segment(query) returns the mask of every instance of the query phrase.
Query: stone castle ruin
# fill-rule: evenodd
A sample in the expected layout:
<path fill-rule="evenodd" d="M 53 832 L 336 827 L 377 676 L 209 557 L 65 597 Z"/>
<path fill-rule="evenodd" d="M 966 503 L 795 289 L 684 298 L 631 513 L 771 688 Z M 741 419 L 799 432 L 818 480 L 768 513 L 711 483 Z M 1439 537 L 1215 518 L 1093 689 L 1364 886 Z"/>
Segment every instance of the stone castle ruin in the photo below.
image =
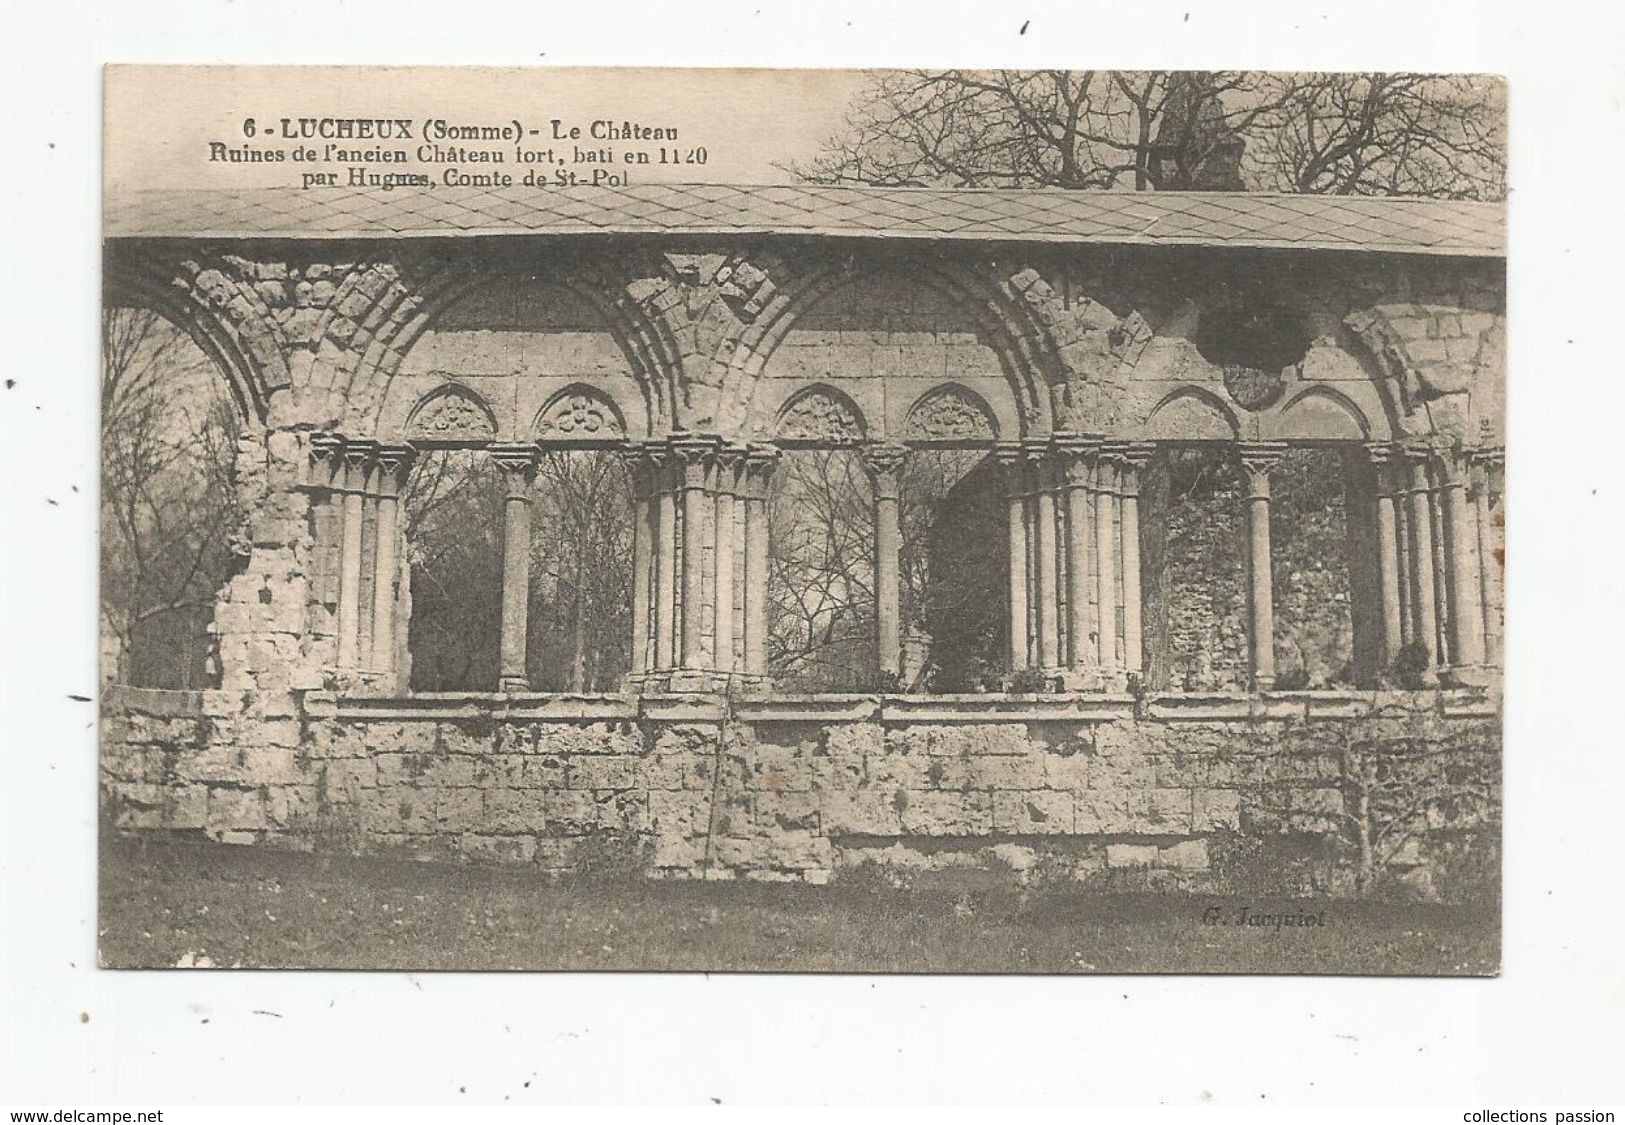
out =
<path fill-rule="evenodd" d="M 861 864 L 1143 885 L 1217 885 L 1259 862 L 1281 890 L 1402 885 L 1432 895 L 1499 841 L 1504 255 L 1500 205 L 1408 199 L 711 185 L 547 194 L 144 191 L 108 200 L 106 303 L 154 310 L 203 350 L 229 386 L 238 415 L 232 571 L 212 609 L 208 687 L 104 687 L 103 806 L 117 828 L 298 849 L 503 860 L 565 873 L 616 860 L 660 876 L 826 881 Z M 598 457 L 626 482 L 595 516 L 625 529 L 611 614 L 593 629 L 552 624 L 562 580 L 532 571 L 533 544 L 573 539 L 540 466 L 562 457 Z M 431 591 L 413 535 L 414 469 L 439 456 L 498 479 L 487 560 Z M 449 668 L 425 622 L 478 582 L 494 610 L 450 623 L 484 657 Z"/>

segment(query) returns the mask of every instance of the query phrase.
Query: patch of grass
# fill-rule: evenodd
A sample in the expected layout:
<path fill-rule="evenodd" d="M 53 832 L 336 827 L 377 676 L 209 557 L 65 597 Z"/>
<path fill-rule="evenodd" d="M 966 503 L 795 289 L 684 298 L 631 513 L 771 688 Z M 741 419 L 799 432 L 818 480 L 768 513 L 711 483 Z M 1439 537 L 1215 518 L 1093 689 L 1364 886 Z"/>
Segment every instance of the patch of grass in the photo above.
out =
<path fill-rule="evenodd" d="M 1148 972 L 1486 975 L 1498 971 L 1498 921 L 1495 907 L 1451 907 L 1381 902 L 1231 899 L 1182 894 L 1102 895 L 1075 887 L 928 891 L 853 884 L 827 886 L 610 880 L 551 880 L 533 870 L 374 858 L 328 857 L 211 844 L 113 837 L 101 849 L 101 960 L 107 967 L 164 967 L 205 958 L 215 966 L 423 970 L 514 969 L 745 971 L 1144 973 Z M 1204 912 L 1215 905 L 1226 911 L 1324 911 L 1325 927 L 1274 929 L 1203 924 Z"/>

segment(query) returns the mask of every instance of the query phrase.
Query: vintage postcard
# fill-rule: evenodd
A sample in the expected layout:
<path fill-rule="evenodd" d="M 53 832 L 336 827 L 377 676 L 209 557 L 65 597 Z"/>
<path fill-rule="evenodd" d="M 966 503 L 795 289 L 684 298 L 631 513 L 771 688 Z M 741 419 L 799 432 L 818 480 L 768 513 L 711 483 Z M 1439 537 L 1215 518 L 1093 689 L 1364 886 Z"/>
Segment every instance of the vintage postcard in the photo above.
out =
<path fill-rule="evenodd" d="M 101 403 L 101 960 L 111 967 L 1494 974 L 1500 965 L 1505 85 L 1496 77 L 1403 73 L 394 69 L 116 66 L 106 70 Z"/>

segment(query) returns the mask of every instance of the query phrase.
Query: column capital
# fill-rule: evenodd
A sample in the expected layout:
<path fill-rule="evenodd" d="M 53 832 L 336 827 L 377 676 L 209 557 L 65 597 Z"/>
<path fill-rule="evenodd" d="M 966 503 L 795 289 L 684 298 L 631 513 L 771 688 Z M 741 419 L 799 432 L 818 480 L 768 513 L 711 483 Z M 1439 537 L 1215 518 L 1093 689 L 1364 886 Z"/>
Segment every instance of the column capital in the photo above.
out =
<path fill-rule="evenodd" d="M 489 451 L 494 462 L 502 473 L 509 499 L 528 498 L 528 488 L 534 477 L 540 454 L 539 448 L 534 443 L 503 443 L 490 446 Z"/>
<path fill-rule="evenodd" d="M 648 461 L 650 456 L 649 443 L 634 439 L 625 441 L 615 447 L 615 455 L 632 469 L 638 469 Z"/>
<path fill-rule="evenodd" d="M 1139 472 L 1149 461 L 1156 447 L 1150 442 L 1132 442 L 1125 445 L 1118 457 L 1121 468 L 1119 474 L 1119 484 L 1122 495 L 1127 499 L 1137 499 L 1139 495 Z"/>
<path fill-rule="evenodd" d="M 366 491 L 366 476 L 374 466 L 379 448 L 379 443 L 371 440 L 348 440 L 344 442 L 342 454 L 344 462 L 348 469 L 348 477 L 344 490 L 360 494 Z"/>
<path fill-rule="evenodd" d="M 359 467 L 367 465 L 377 456 L 380 446 L 378 442 L 371 440 L 356 440 L 340 439 L 342 443 L 342 456 L 346 463 L 352 466 Z"/>
<path fill-rule="evenodd" d="M 654 492 L 655 478 L 659 465 L 658 457 L 649 444 L 638 440 L 631 440 L 617 446 L 614 451 L 630 475 L 634 498 L 638 500 L 646 499 Z"/>
<path fill-rule="evenodd" d="M 1439 451 L 1432 446 L 1424 443 L 1409 443 L 1397 446 L 1395 450 L 1396 456 L 1403 458 L 1407 463 L 1413 465 L 1420 464 L 1425 465 L 1435 459 Z"/>
<path fill-rule="evenodd" d="M 1103 440 L 1097 435 L 1062 435 L 1054 440 L 1053 447 L 1065 487 L 1069 489 L 1083 488 L 1088 485 L 1093 472 L 1094 462 L 1100 451 Z"/>
<path fill-rule="evenodd" d="M 376 459 L 381 470 L 380 481 L 380 491 L 387 496 L 397 496 L 417 455 L 417 450 L 411 444 L 380 444 L 377 449 Z"/>
<path fill-rule="evenodd" d="M 683 432 L 670 434 L 666 442 L 667 447 L 673 455 L 685 462 L 702 459 L 714 455 L 722 446 L 721 439 L 717 435 Z"/>
<path fill-rule="evenodd" d="M 900 488 L 899 473 L 910 451 L 908 447 L 899 443 L 882 441 L 868 443 L 861 447 L 861 455 L 874 487 L 876 498 L 897 500 Z"/>
<path fill-rule="evenodd" d="M 1156 450 L 1155 443 L 1144 441 L 1131 441 L 1117 444 L 1115 452 L 1117 457 L 1131 468 L 1138 469 L 1144 467 Z"/>
<path fill-rule="evenodd" d="M 703 490 L 707 484 L 706 477 L 710 460 L 720 448 L 720 439 L 713 435 L 689 434 L 673 434 L 668 442 L 668 448 L 678 470 L 681 474 L 682 487 L 688 490 Z"/>
<path fill-rule="evenodd" d="M 310 434 L 309 441 L 310 453 L 313 459 L 320 461 L 335 460 L 342 456 L 346 441 L 341 435 L 323 431 L 315 431 Z"/>
<path fill-rule="evenodd" d="M 995 445 L 994 458 L 1000 470 L 1000 479 L 1006 499 L 1016 500 L 1025 495 L 1026 455 L 1019 442 L 1002 442 Z"/>
<path fill-rule="evenodd" d="M 752 442 L 743 447 L 748 463 L 753 467 L 763 467 L 770 468 L 780 459 L 781 451 L 777 445 L 765 442 L 759 443 Z"/>
<path fill-rule="evenodd" d="M 343 457 L 344 439 L 340 435 L 318 431 L 309 436 L 309 448 L 310 460 L 316 468 L 309 483 L 317 488 L 327 490 L 337 490 L 342 487 L 343 481 L 340 475 L 343 467 Z"/>
<path fill-rule="evenodd" d="M 1473 450 L 1457 446 L 1447 446 L 1433 450 L 1433 460 L 1439 474 L 1439 485 L 1444 488 L 1466 487 L 1473 462 Z"/>
<path fill-rule="evenodd" d="M 1272 441 L 1240 442 L 1237 447 L 1247 479 L 1249 499 L 1268 499 L 1270 495 L 1270 473 L 1288 449 L 1285 442 Z"/>
<path fill-rule="evenodd" d="M 1364 443 L 1362 447 L 1370 464 L 1380 469 L 1394 461 L 1403 459 L 1403 450 L 1393 442 L 1372 441 Z"/>
<path fill-rule="evenodd" d="M 1250 441 L 1238 443 L 1236 447 L 1244 465 L 1251 470 L 1256 469 L 1266 472 L 1270 471 L 1287 451 L 1288 445 L 1283 441 Z"/>
<path fill-rule="evenodd" d="M 1050 443 L 1040 440 L 1028 440 L 1020 443 L 1019 465 L 1015 474 L 1019 477 L 1021 494 L 1030 497 L 1036 495 L 1044 489 L 1045 468 L 1051 451 Z"/>
<path fill-rule="evenodd" d="M 1504 470 L 1505 460 L 1504 450 L 1499 448 L 1481 448 L 1472 452 L 1471 461 L 1472 479 L 1474 489 L 1484 489 L 1490 496 L 1499 493 L 1498 478 Z"/>
<path fill-rule="evenodd" d="M 769 479 L 780 456 L 780 450 L 775 446 L 768 444 L 751 444 L 743 449 L 743 465 L 741 477 L 741 493 L 747 501 L 766 501 Z"/>
<path fill-rule="evenodd" d="M 1373 470 L 1378 495 L 1392 498 L 1397 493 L 1406 490 L 1406 459 L 1403 448 L 1394 442 L 1367 442 L 1362 447 Z"/>
<path fill-rule="evenodd" d="M 725 444 L 716 451 L 711 459 L 714 479 L 713 488 L 719 495 L 732 496 L 740 494 L 741 473 L 746 460 L 747 452 L 743 446 Z"/>

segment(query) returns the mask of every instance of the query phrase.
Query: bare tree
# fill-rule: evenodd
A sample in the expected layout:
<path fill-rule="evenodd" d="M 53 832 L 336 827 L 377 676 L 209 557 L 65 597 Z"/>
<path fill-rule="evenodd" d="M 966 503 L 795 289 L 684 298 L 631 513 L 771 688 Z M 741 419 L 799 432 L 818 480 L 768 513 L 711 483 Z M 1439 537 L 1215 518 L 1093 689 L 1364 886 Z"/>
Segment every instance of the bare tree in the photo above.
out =
<path fill-rule="evenodd" d="M 542 458 L 537 476 L 532 556 L 532 679 L 548 689 L 579 691 L 612 690 L 629 668 L 631 651 L 632 549 L 632 499 L 629 473 L 617 454 L 609 451 L 551 452 Z"/>
<path fill-rule="evenodd" d="M 1283 191 L 1322 194 L 1407 195 L 1473 199 L 1504 198 L 1506 108 L 1502 83 L 1477 76 L 1398 74 L 1322 74 L 1294 79 L 1293 95 L 1249 141 L 1261 184 Z"/>
<path fill-rule="evenodd" d="M 541 459 L 532 491 L 533 511 L 526 672 L 538 690 L 612 690 L 630 664 L 631 496 L 626 470 L 614 453 L 603 451 L 552 452 Z M 419 690 L 490 690 L 497 682 L 503 589 L 504 487 L 491 457 L 482 450 L 438 450 L 419 457 L 407 493 L 407 533 L 413 600 L 410 630 L 413 686 Z"/>
<path fill-rule="evenodd" d="M 769 615 L 769 666 L 776 683 L 794 690 L 863 690 L 874 686 L 874 533 L 872 487 L 856 452 L 849 450 L 787 451 L 774 475 L 770 508 Z"/>
<path fill-rule="evenodd" d="M 147 309 L 107 308 L 102 321 L 101 428 L 102 460 L 101 621 L 118 655 L 114 678 L 143 687 L 195 687 L 206 681 L 209 652 L 207 629 L 216 595 L 232 569 L 231 533 L 241 518 L 233 481 L 238 431 L 238 416 L 223 378 L 193 341 L 163 317 Z"/>
<path fill-rule="evenodd" d="M 492 690 L 497 684 L 501 617 L 504 491 L 497 467 L 483 450 L 431 450 L 418 457 L 405 493 L 406 529 L 412 603 L 408 642 L 412 655 L 411 685 L 416 691 Z"/>
<path fill-rule="evenodd" d="M 812 182 L 915 186 L 1168 190 L 1261 190 L 1353 194 L 1416 194 L 1498 199 L 1504 195 L 1504 101 L 1498 81 L 1469 76 L 1327 74 L 1307 75 L 1242 72 L 952 71 L 880 71 L 848 111 L 847 125 L 816 157 L 789 170 Z"/>

